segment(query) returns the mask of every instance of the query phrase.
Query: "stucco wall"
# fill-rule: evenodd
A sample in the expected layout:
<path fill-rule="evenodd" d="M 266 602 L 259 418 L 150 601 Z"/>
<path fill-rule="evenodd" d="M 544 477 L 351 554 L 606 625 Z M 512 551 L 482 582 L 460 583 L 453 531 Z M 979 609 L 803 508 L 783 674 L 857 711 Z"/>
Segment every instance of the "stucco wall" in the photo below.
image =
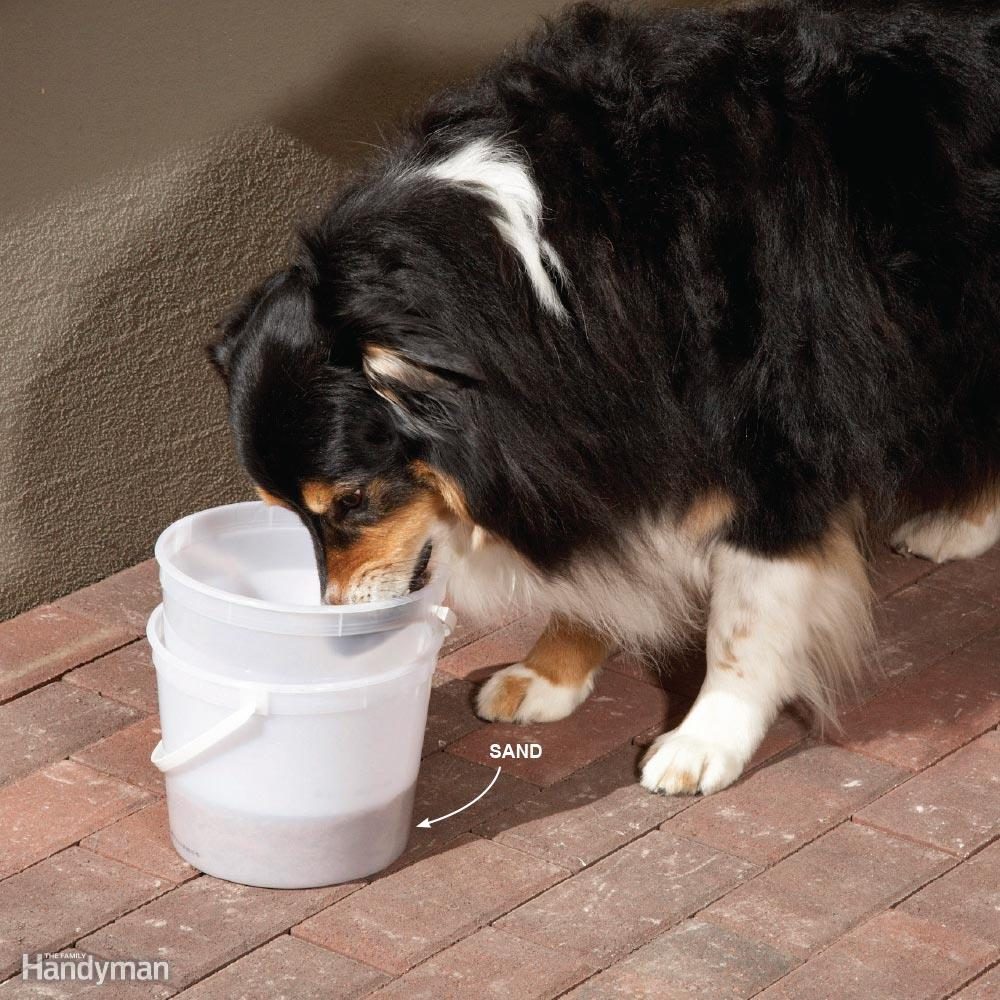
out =
<path fill-rule="evenodd" d="M 201 350 L 223 308 L 256 278 L 282 263 L 294 223 L 317 213 L 343 172 L 379 140 L 379 129 L 440 84 L 466 75 L 560 2 L 533 0 L 472 4 L 458 0 L 212 0 L 197 2 L 8 0 L 0 6 L 0 260 L 4 287 L 0 300 L 0 618 L 62 594 L 148 556 L 157 531 L 184 512 L 242 497 L 247 488 L 231 457 L 221 388 L 210 375 Z"/>
<path fill-rule="evenodd" d="M 182 149 L 141 171 L 112 176 L 80 193 L 65 194 L 42 209 L 6 218 L 0 237 L 4 282 L 0 363 L 0 452 L 5 456 L 0 481 L 0 613 L 8 615 L 83 584 L 146 556 L 158 530 L 185 512 L 238 497 L 245 490 L 228 448 L 221 391 L 200 349 L 230 295 L 281 257 L 293 219 L 313 209 L 332 178 L 330 163 L 276 130 L 249 127 Z"/>

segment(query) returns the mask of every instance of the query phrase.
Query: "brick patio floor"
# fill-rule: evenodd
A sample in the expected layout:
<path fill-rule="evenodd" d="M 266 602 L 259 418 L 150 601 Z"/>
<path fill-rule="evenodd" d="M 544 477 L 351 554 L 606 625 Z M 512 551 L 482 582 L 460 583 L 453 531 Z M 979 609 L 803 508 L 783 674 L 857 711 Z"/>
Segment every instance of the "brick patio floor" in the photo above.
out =
<path fill-rule="evenodd" d="M 361 884 L 287 893 L 237 886 L 198 874 L 175 855 L 168 840 L 162 781 L 147 759 L 158 737 L 154 678 L 142 630 L 159 596 L 151 562 L 0 625 L 0 983 L 0 998 L 180 996 L 194 1000 L 361 997 L 442 998 L 654 997 L 875 998 L 1000 998 L 1000 554 L 942 568 L 885 553 L 875 561 L 882 679 L 861 704 L 843 711 L 844 731 L 820 740 L 791 712 L 780 718 L 743 780 L 711 798 L 655 798 L 635 785 L 635 767 L 643 746 L 684 711 L 698 685 L 698 655 L 678 657 L 664 681 L 640 663 L 619 657 L 604 670 L 591 699 L 569 720 L 541 727 L 485 725 L 470 710 L 474 682 L 527 651 L 540 625 L 530 617 L 452 636 L 436 676 L 414 820 L 455 810 L 485 787 L 494 773 L 489 744 L 536 739 L 545 748 L 541 760 L 508 762 L 492 791 L 471 808 L 429 830 L 414 829 L 407 853 L 391 870 Z M 128 988 L 21 982 L 20 954 L 71 948 L 105 958 L 168 958 L 170 985 Z"/>

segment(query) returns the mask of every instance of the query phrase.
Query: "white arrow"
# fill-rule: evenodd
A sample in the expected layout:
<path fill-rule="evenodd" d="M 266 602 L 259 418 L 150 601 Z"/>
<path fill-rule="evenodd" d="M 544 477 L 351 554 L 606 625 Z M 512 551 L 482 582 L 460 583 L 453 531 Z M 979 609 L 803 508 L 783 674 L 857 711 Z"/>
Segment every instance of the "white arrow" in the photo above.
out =
<path fill-rule="evenodd" d="M 496 772 L 492 779 L 485 789 L 469 802 L 458 809 L 432 820 L 427 818 L 417 824 L 417 828 L 422 828 L 427 829 L 431 828 L 432 824 L 440 822 L 463 811 L 471 806 L 480 799 L 487 794 L 496 782 L 501 772 L 502 768 L 498 767 Z"/>

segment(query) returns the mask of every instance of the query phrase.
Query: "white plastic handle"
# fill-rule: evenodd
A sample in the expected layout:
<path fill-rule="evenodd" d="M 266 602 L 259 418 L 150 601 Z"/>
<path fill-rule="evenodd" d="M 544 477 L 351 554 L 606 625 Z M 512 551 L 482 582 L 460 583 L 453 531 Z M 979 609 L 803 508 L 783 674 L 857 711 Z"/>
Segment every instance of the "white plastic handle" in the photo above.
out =
<path fill-rule="evenodd" d="M 256 714 L 267 714 L 266 693 L 254 694 L 247 693 L 243 703 L 236 711 L 225 717 L 203 733 L 173 751 L 164 751 L 162 741 L 158 742 L 151 755 L 150 760 L 160 771 L 165 773 L 175 769 L 203 754 L 242 727 Z"/>
<path fill-rule="evenodd" d="M 436 615 L 441 622 L 445 630 L 445 635 L 450 635 L 454 629 L 457 622 L 457 618 L 454 612 L 450 608 L 439 605 L 431 605 L 432 613 Z"/>

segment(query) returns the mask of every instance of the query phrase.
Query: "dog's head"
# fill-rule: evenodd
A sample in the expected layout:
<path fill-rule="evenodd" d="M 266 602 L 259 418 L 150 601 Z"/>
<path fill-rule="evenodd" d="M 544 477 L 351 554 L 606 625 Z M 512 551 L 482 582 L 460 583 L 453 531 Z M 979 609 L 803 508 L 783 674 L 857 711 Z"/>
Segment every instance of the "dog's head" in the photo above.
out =
<path fill-rule="evenodd" d="M 323 598 L 330 603 L 355 603 L 401 596 L 424 583 L 437 538 L 452 520 L 463 515 L 463 497 L 449 476 L 427 461 L 429 439 L 447 424 L 455 395 L 466 390 L 481 377 L 476 365 L 447 349 L 422 317 L 391 304 L 395 297 L 380 295 L 378 303 L 350 300 L 307 264 L 276 273 L 255 290 L 220 326 L 221 337 L 209 347 L 209 358 L 229 390 L 230 420 L 239 458 L 264 502 L 282 505 L 298 514 L 311 533 L 318 560 Z"/>

